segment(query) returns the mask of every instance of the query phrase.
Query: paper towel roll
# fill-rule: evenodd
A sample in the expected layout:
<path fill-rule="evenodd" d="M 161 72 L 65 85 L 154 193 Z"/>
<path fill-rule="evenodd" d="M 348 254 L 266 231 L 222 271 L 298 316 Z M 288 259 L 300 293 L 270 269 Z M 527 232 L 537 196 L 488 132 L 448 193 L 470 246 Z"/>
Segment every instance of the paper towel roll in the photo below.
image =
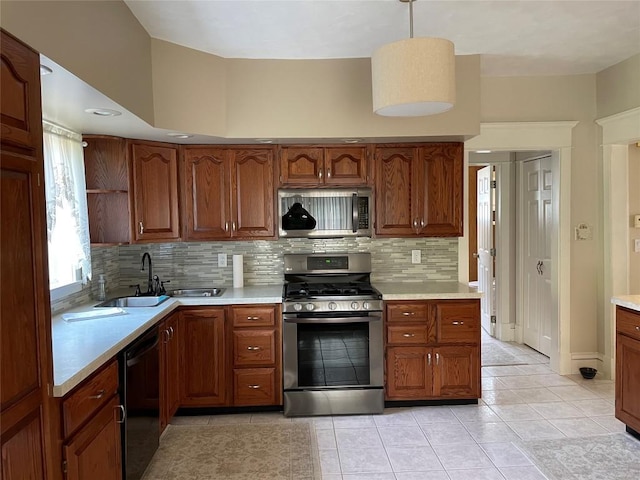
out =
<path fill-rule="evenodd" d="M 233 288 L 243 288 L 244 284 L 243 277 L 243 255 L 233 255 Z"/>

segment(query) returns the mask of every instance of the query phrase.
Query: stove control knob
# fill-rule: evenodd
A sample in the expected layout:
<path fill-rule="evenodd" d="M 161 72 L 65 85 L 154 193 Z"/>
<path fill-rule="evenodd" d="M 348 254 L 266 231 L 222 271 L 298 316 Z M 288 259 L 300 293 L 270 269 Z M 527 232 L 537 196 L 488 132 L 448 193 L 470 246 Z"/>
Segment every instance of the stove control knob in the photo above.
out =
<path fill-rule="evenodd" d="M 352 302 L 351 305 L 351 309 L 356 310 L 360 309 L 359 308 L 359 304 L 356 302 Z"/>
<path fill-rule="evenodd" d="M 302 305 L 299 303 L 297 303 L 293 305 L 294 310 L 297 311 L 301 311 L 302 309 Z"/>
<path fill-rule="evenodd" d="M 363 309 L 366 310 L 370 310 L 371 307 L 369 303 L 368 302 L 364 302 L 363 305 Z"/>
<path fill-rule="evenodd" d="M 329 302 L 328 307 L 331 311 L 336 310 L 337 306 L 338 305 L 334 302 Z"/>
<path fill-rule="evenodd" d="M 313 311 L 315 307 L 315 305 L 311 303 L 309 303 L 305 305 L 306 310 L 311 311 Z"/>

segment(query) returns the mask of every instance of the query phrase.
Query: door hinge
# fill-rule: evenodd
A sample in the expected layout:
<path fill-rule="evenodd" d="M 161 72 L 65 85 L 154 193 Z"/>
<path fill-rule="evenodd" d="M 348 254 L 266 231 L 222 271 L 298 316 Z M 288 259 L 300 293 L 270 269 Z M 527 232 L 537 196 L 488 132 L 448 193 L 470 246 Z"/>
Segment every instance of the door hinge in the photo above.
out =
<path fill-rule="evenodd" d="M 494 315 L 493 314 L 490 318 L 490 323 L 492 324 L 496 324 L 496 316 Z"/>
<path fill-rule="evenodd" d="M 496 180 L 492 180 L 490 183 L 490 187 L 493 188 L 497 188 L 497 182 Z"/>
<path fill-rule="evenodd" d="M 496 250 L 495 248 L 491 248 L 490 251 L 490 256 L 495 257 L 496 255 Z"/>
<path fill-rule="evenodd" d="M 65 460 L 63 460 L 62 465 L 62 469 L 63 473 L 65 476 L 66 478 L 67 472 L 67 461 Z"/>

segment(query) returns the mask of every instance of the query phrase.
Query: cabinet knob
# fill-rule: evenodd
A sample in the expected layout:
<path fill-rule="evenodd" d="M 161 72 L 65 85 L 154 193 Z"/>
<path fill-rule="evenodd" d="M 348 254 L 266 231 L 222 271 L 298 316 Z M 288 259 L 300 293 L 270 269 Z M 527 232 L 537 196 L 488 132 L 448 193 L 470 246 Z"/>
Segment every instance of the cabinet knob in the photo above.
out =
<path fill-rule="evenodd" d="M 635 330 L 638 331 L 640 331 L 640 326 L 635 326 Z"/>
<path fill-rule="evenodd" d="M 224 227 L 224 231 L 227 232 L 228 232 L 229 228 L 229 223 L 230 222 L 226 221 Z"/>
<path fill-rule="evenodd" d="M 248 388 L 253 389 L 259 389 L 260 387 L 260 385 L 248 385 Z"/>
<path fill-rule="evenodd" d="M 252 351 L 257 351 L 261 349 L 259 346 L 249 346 L 248 345 L 247 350 Z"/>
<path fill-rule="evenodd" d="M 232 231 L 234 231 L 235 233 L 236 229 L 236 223 L 234 220 L 232 223 Z"/>
<path fill-rule="evenodd" d="M 411 333 L 405 333 L 404 332 L 403 337 L 410 338 L 415 337 L 415 334 Z"/>
<path fill-rule="evenodd" d="M 171 335 L 168 329 L 165 329 L 161 332 L 164 338 L 162 340 L 164 344 L 166 344 L 170 341 Z"/>

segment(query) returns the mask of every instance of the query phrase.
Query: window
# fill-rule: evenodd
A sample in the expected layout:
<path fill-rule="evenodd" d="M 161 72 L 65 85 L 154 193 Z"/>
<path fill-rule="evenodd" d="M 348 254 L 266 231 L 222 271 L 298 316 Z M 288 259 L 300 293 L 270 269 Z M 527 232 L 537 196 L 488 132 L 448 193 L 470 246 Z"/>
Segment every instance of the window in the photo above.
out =
<path fill-rule="evenodd" d="M 45 167 L 45 187 L 47 218 L 49 281 L 52 301 L 80 290 L 91 277 L 91 264 L 89 231 L 82 140 L 81 135 L 45 121 L 43 125 L 43 140 Z"/>

